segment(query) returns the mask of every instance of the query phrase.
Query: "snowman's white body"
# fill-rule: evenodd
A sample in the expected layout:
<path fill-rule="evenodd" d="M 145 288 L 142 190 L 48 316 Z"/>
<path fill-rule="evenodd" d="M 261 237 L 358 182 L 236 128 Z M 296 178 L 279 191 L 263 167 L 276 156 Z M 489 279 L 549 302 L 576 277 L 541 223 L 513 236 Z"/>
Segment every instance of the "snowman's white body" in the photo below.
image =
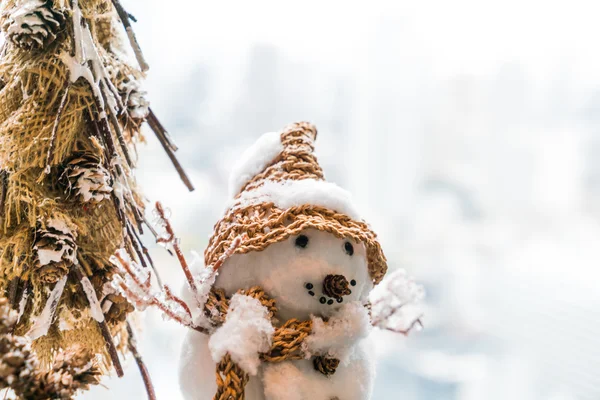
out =
<path fill-rule="evenodd" d="M 323 318 L 345 322 L 345 310 L 366 314 L 350 317 L 351 323 L 341 323 L 338 333 L 329 336 L 314 337 L 315 351 L 326 352 L 342 360 L 334 375 L 326 376 L 315 370 L 311 359 L 273 363 L 262 363 L 246 387 L 246 400 L 365 400 L 370 399 L 374 377 L 374 360 L 370 342 L 367 336 L 369 331 L 368 316 L 362 307 L 353 307 L 365 302 L 373 284 L 368 272 L 365 246 L 360 243 L 352 242 L 354 253 L 350 256 L 344 247 L 347 240 L 340 239 L 329 233 L 309 229 L 301 233 L 309 238 L 308 246 L 301 248 L 295 245 L 296 236 L 269 246 L 264 251 L 232 256 L 220 269 L 214 286 L 224 289 L 230 296 L 240 289 L 259 285 L 277 302 L 278 312 L 276 316 L 281 322 L 294 318 L 305 320 L 311 318 L 318 323 Z M 210 338 L 206 335 L 189 330 L 183 346 L 180 364 L 180 383 L 185 400 L 211 400 L 216 392 L 215 374 L 216 362 L 211 355 Z M 319 299 L 324 296 L 321 289 L 323 280 L 329 274 L 343 275 L 355 284 L 350 295 L 344 296 L 343 303 L 322 304 Z M 307 283 L 312 283 L 312 291 L 307 288 Z"/>
<path fill-rule="evenodd" d="M 353 400 L 362 400 L 369 399 L 371 395 L 374 376 L 374 367 L 370 339 L 364 339 L 355 345 L 351 358 L 346 365 L 340 365 L 335 374 L 329 377 L 324 376 L 315 370 L 311 360 L 302 360 L 290 361 L 274 364 L 264 364 L 256 376 L 251 376 L 245 392 L 247 400 L 330 400 L 335 398 Z M 217 388 L 215 378 L 216 365 L 211 356 L 208 346 L 208 336 L 191 330 L 187 335 L 184 344 L 184 353 L 181 358 L 180 373 L 180 379 L 182 391 L 186 400 L 212 400 Z"/>

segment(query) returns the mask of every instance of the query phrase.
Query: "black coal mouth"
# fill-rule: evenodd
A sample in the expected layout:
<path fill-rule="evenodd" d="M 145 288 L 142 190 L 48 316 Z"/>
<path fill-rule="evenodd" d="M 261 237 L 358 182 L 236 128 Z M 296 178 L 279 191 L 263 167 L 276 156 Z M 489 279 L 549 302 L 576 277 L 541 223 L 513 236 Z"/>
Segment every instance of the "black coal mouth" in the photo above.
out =
<path fill-rule="evenodd" d="M 331 290 L 323 290 L 318 294 L 314 284 L 310 282 L 306 282 L 304 286 L 307 291 L 308 295 L 314 297 L 320 303 L 324 305 L 332 305 L 336 303 L 341 304 L 344 300 L 344 296 L 350 295 L 353 292 L 348 288 L 342 292 L 344 295 L 336 295 Z M 356 282 L 353 278 L 350 283 L 349 282 L 350 286 L 356 286 Z M 324 287 L 327 289 L 327 283 Z"/>

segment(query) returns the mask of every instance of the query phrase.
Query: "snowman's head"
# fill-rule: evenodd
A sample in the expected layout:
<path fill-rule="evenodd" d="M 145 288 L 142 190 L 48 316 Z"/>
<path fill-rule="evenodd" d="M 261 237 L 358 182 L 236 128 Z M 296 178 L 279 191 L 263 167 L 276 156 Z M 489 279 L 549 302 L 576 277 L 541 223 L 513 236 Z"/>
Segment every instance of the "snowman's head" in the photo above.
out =
<path fill-rule="evenodd" d="M 376 235 L 355 208 L 348 192 L 324 178 L 324 174 L 313 153 L 317 129 L 309 123 L 295 123 L 280 133 L 265 134 L 238 160 L 230 179 L 230 202 L 222 219 L 218 221 L 205 253 L 205 264 L 210 266 L 219 265 L 219 276 L 214 284 L 231 295 L 239 290 L 258 285 L 277 302 L 279 319 L 305 318 L 312 314 L 326 316 L 348 301 L 365 301 L 371 288 L 382 279 L 387 269 L 387 264 Z"/>
<path fill-rule="evenodd" d="M 309 228 L 280 242 L 272 244 L 263 251 L 233 255 L 221 268 L 215 284 L 230 294 L 241 288 L 260 286 L 277 302 L 278 318 L 285 320 L 292 318 L 305 319 L 312 315 L 327 316 L 347 302 L 354 301 L 365 301 L 373 285 L 369 272 L 365 245 L 350 238 L 339 238 L 331 233 Z"/>

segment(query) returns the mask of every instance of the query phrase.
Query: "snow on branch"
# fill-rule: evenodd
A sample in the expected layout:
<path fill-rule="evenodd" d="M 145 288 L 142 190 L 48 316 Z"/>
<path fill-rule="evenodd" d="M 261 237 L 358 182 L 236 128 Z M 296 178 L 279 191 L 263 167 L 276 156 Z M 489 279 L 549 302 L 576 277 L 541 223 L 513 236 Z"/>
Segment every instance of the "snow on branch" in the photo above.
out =
<path fill-rule="evenodd" d="M 160 202 L 156 202 L 155 214 L 156 220 L 156 225 L 165 231 L 157 238 L 157 243 L 163 244 L 166 247 L 172 247 L 180 263 L 190 289 L 193 293 L 197 293 L 198 289 L 192 273 L 180 247 L 180 240 L 176 236 L 169 219 L 170 211 L 165 209 Z"/>
<path fill-rule="evenodd" d="M 138 264 L 130 259 L 128 255 L 124 250 L 120 250 L 115 255 L 111 257 L 111 262 L 122 271 L 122 275 L 116 275 L 113 281 L 113 287 L 131 302 L 134 303 L 139 310 L 143 310 L 150 306 L 154 306 L 158 308 L 168 317 L 185 326 L 203 333 L 208 333 L 205 329 L 194 324 L 192 314 L 190 308 L 179 298 L 175 296 L 166 284 L 159 290 L 153 290 L 151 283 L 151 273 L 149 269 L 144 269 Z"/>
<path fill-rule="evenodd" d="M 409 277 L 404 269 L 399 269 L 390 275 L 373 290 L 370 295 L 371 307 L 371 317 L 372 325 L 381 329 L 388 330 L 406 335 L 413 329 L 422 329 L 422 313 L 419 303 L 424 299 L 424 290 L 422 286 L 418 284 L 410 277 Z"/>
<path fill-rule="evenodd" d="M 201 308 L 205 303 L 208 295 L 214 283 L 220 267 L 234 252 L 242 243 L 244 236 L 240 236 L 234 239 L 229 247 L 213 265 L 207 266 L 199 272 L 196 276 L 192 273 L 189 265 L 180 247 L 180 240 L 176 235 L 169 219 L 170 211 L 164 208 L 160 202 L 157 202 L 155 212 L 155 225 L 160 231 L 157 238 L 157 242 L 168 248 L 171 248 L 176 255 L 186 278 L 188 286 L 196 301 L 196 305 Z"/>

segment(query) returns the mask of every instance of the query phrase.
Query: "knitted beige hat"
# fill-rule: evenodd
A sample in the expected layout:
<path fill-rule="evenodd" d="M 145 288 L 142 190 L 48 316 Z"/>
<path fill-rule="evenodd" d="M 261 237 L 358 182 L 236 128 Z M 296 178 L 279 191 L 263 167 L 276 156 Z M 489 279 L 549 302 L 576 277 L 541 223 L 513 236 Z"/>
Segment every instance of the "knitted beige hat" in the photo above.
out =
<path fill-rule="evenodd" d="M 348 193 L 336 185 L 325 181 L 322 170 L 313 153 L 317 130 L 311 123 L 299 122 L 289 126 L 280 133 L 263 135 L 254 147 L 248 150 L 232 175 L 232 201 L 223 218 L 217 222 L 205 253 L 205 265 L 213 267 L 232 246 L 233 240 L 242 241 L 232 252 L 241 254 L 253 251 L 261 251 L 271 244 L 280 242 L 308 228 L 328 232 L 340 238 L 348 238 L 365 244 L 367 251 L 369 273 L 375 285 L 380 282 L 387 270 L 386 259 L 375 234 L 354 210 Z"/>

